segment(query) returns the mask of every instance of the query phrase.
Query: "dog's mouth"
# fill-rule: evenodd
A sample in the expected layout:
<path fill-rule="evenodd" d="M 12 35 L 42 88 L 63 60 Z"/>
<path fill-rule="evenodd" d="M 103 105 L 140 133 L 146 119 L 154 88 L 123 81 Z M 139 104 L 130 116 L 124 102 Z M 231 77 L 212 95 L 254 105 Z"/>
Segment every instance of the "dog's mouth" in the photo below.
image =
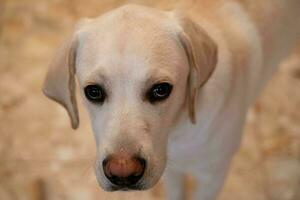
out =
<path fill-rule="evenodd" d="M 123 178 L 117 177 L 113 177 L 114 181 L 109 183 L 111 184 L 108 189 L 110 191 L 125 191 L 140 190 L 144 190 L 148 188 L 145 188 L 144 184 L 142 184 L 142 180 L 136 181 L 133 179 L 138 179 L 141 177 L 137 177 L 133 176 L 131 177 Z M 135 182 L 136 182 L 135 184 L 131 184 L 131 183 L 132 182 L 127 180 L 131 179 Z"/>
<path fill-rule="evenodd" d="M 137 185 L 125 186 L 126 185 L 122 186 L 112 185 L 107 189 L 110 191 L 138 191 L 147 189 L 145 187 L 144 188 L 142 184 L 135 184 Z"/>

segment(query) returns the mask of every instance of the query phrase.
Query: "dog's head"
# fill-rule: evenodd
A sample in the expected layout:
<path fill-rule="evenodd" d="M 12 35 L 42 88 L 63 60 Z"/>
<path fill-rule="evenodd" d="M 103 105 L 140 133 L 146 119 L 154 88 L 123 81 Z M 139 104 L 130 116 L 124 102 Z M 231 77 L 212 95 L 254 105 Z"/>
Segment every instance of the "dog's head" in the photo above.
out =
<path fill-rule="evenodd" d="M 85 105 L 89 113 L 97 146 L 96 172 L 98 181 L 105 190 L 147 189 L 154 185 L 159 179 L 165 168 L 167 157 L 167 145 L 169 132 L 178 120 L 185 108 L 189 114 L 191 122 L 195 123 L 195 107 L 196 95 L 199 89 L 208 79 L 214 70 L 217 59 L 217 49 L 215 44 L 203 29 L 188 18 L 174 12 L 165 12 L 140 6 L 128 5 L 107 13 L 96 19 L 88 19 L 80 22 L 71 38 L 64 43 L 51 64 L 44 85 L 44 92 L 47 96 L 61 104 L 66 108 L 71 119 L 72 127 L 77 129 L 79 122 L 75 93 L 75 74 L 79 82 L 79 89 L 83 97 Z"/>

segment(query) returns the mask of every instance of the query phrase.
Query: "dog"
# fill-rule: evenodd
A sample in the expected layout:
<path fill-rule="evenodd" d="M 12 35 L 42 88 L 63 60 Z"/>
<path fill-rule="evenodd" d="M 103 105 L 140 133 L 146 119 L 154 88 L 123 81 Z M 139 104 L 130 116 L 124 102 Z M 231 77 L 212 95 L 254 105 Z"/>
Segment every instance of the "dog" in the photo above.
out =
<path fill-rule="evenodd" d="M 247 111 L 279 64 L 289 53 L 300 38 L 300 0 L 267 0 L 263 1 L 243 0 L 199 0 L 192 3 L 181 4 L 181 7 L 168 11 L 137 5 L 125 5 L 92 19 L 83 19 L 77 24 L 73 35 L 64 42 L 51 63 L 43 87 L 44 94 L 66 108 L 71 119 L 72 128 L 77 129 L 79 120 L 75 95 L 76 76 L 79 83 L 79 90 L 89 114 L 97 147 L 97 154 L 95 171 L 99 184 L 104 190 L 111 191 L 145 190 L 155 185 L 164 173 L 168 199 L 175 200 L 184 199 L 183 179 L 186 173 L 192 174 L 198 182 L 193 198 L 200 200 L 212 200 L 217 198 L 226 177 L 233 156 L 239 148 Z"/>

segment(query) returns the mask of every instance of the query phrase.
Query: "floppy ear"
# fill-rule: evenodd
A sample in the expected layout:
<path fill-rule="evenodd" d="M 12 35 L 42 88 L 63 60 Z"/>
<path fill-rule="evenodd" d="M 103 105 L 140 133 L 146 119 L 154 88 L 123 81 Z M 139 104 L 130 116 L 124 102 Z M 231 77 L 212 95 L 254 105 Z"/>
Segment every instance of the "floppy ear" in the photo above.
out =
<path fill-rule="evenodd" d="M 45 80 L 43 87 L 43 91 L 46 96 L 62 105 L 67 111 L 71 120 L 71 124 L 73 129 L 77 128 L 79 124 L 79 120 L 76 100 L 75 91 L 75 67 L 76 55 L 77 41 L 74 37 L 73 39 L 69 40 L 62 44 L 62 45 L 57 52 L 50 64 Z"/>
<path fill-rule="evenodd" d="M 204 29 L 187 17 L 182 15 L 177 14 L 176 17 L 181 28 L 181 30 L 179 33 L 179 38 L 182 45 L 186 53 L 190 67 L 190 71 L 188 79 L 187 97 L 188 105 L 189 116 L 192 123 L 196 124 L 196 117 L 195 110 L 197 94 L 199 90 L 206 82 L 209 78 L 213 72 L 217 63 L 217 46 Z"/>

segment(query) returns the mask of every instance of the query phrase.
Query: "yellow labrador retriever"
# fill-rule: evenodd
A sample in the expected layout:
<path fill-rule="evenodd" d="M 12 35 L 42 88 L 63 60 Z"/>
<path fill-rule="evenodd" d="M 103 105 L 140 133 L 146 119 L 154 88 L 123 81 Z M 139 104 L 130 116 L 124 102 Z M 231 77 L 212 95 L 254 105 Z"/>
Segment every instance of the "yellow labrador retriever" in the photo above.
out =
<path fill-rule="evenodd" d="M 239 147 L 246 112 L 263 86 L 275 70 L 278 64 L 289 52 L 300 37 L 300 0 L 294 0 L 198 0 L 191 4 L 172 11 L 166 11 L 135 5 L 127 5 L 116 9 L 94 19 L 86 19 L 79 22 L 73 35 L 61 46 L 50 67 L 44 85 L 45 94 L 65 107 L 69 114 L 73 128 L 78 128 L 79 120 L 75 96 L 75 74 L 79 82 L 79 88 L 90 116 L 97 145 L 96 171 L 97 179 L 102 188 L 108 191 L 123 190 L 142 190 L 151 188 L 165 172 L 168 198 L 172 200 L 183 199 L 183 175 L 191 172 L 199 183 L 194 196 L 196 200 L 214 200 L 222 187 L 232 157 Z"/>

